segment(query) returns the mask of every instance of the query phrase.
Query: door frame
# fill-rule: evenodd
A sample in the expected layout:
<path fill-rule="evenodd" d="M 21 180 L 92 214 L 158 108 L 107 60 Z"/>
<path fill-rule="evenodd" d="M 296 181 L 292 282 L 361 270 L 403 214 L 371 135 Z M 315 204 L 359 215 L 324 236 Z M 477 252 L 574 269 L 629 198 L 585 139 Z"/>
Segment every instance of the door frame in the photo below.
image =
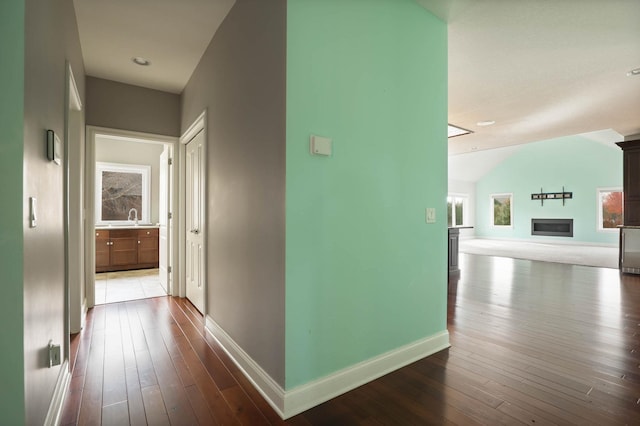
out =
<path fill-rule="evenodd" d="M 171 147 L 173 154 L 173 164 L 177 164 L 175 156 L 179 156 L 178 141 L 177 137 L 95 126 L 86 126 L 85 173 L 85 207 L 86 211 L 85 230 L 85 273 L 87 304 L 89 308 L 95 306 L 95 186 L 96 159 L 95 155 L 96 137 L 103 135 L 108 137 L 136 142 L 151 143 L 162 143 Z M 177 295 L 176 275 L 174 265 L 178 264 L 177 254 L 171 241 L 169 245 L 169 264 L 172 268 L 168 285 L 168 295 Z M 172 200 L 171 211 L 173 215 L 172 220 L 176 223 L 180 215 L 175 195 L 178 191 L 175 176 L 181 173 L 173 167 L 169 168 L 170 182 L 173 175 L 173 184 L 169 186 L 170 198 Z M 167 237 L 173 241 L 177 241 L 177 230 L 174 225 L 172 230 Z"/>
<path fill-rule="evenodd" d="M 180 138 L 179 148 L 180 178 L 178 196 L 179 194 L 179 219 L 178 223 L 179 233 L 178 239 L 179 263 L 179 275 L 180 279 L 179 292 L 180 297 L 186 297 L 186 221 L 185 213 L 186 211 L 186 146 L 189 141 L 202 131 L 204 139 L 203 150 L 203 169 L 204 181 L 202 190 L 204 194 L 203 200 L 203 207 L 204 213 L 202 230 L 203 236 L 204 257 L 203 274 L 203 296 L 204 300 L 202 313 L 205 318 L 208 311 L 207 258 L 208 236 L 207 228 L 208 230 L 207 175 L 208 166 L 207 151 L 207 110 L 205 109 L 193 122 Z"/>
<path fill-rule="evenodd" d="M 81 184 L 73 183 L 70 174 L 78 172 L 81 178 L 76 182 L 82 182 L 84 178 L 84 159 L 82 155 L 71 164 L 71 150 L 83 146 L 83 105 L 70 63 L 66 60 L 65 113 L 65 121 L 64 138 L 65 142 L 64 155 L 64 242 L 65 268 L 65 337 L 64 357 L 66 362 L 70 360 L 70 334 L 79 332 L 83 325 L 87 309 L 86 304 L 86 289 L 83 294 L 84 278 L 84 266 L 82 262 L 82 246 L 76 247 L 77 240 L 84 242 L 83 227 L 84 214 L 83 205 L 83 188 Z M 74 258 L 79 260 L 75 262 L 70 261 Z"/>

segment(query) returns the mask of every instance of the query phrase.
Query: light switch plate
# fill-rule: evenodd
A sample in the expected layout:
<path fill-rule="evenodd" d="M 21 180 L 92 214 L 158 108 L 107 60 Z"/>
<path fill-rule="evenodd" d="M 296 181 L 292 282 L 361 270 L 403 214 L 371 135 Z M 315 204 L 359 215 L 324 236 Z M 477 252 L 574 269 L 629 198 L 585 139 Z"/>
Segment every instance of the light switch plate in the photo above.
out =
<path fill-rule="evenodd" d="M 426 223 L 435 223 L 436 221 L 436 212 L 435 208 L 426 208 L 425 215 Z"/>
<path fill-rule="evenodd" d="M 30 197 L 29 200 L 29 219 L 30 227 L 34 229 L 37 225 L 37 199 L 34 197 Z"/>
<path fill-rule="evenodd" d="M 322 137 L 314 135 L 310 135 L 310 153 L 313 155 L 317 155 L 330 156 L 332 152 L 332 140 L 329 138 Z"/>

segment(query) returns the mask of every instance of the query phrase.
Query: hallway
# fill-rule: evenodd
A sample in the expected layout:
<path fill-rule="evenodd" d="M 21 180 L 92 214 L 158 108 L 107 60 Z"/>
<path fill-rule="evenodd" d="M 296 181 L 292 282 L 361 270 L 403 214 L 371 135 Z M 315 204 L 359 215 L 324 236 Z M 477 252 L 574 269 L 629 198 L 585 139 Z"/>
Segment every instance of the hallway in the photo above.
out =
<path fill-rule="evenodd" d="M 392 373 L 288 420 L 291 425 L 412 424 L 505 425 L 520 424 L 589 424 L 606 425 L 639 424 L 640 415 L 640 276 L 620 275 L 617 270 L 461 254 L 461 280 L 450 283 L 448 321 L 452 347 Z M 86 329 L 71 342 L 78 350 L 71 386 L 61 424 L 121 424 L 234 424 L 255 425 L 284 423 L 237 369 L 216 341 L 204 333 L 202 316 L 184 299 L 165 297 L 98 306 L 89 313 Z"/>

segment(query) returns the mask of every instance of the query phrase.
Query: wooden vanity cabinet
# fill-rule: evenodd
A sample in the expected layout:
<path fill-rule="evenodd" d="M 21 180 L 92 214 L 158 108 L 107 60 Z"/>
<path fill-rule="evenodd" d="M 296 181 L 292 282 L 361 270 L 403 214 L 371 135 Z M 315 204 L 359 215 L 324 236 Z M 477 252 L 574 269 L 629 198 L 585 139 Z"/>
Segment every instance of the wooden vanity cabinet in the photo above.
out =
<path fill-rule="evenodd" d="M 111 250 L 111 266 L 116 266 L 126 267 L 123 269 L 135 269 L 129 267 L 138 264 L 138 251 L 137 236 L 134 230 L 124 229 L 122 230 L 110 230 Z"/>
<path fill-rule="evenodd" d="M 151 264 L 151 267 L 158 267 L 159 257 L 159 229 L 142 229 L 138 231 L 137 239 L 138 237 L 138 263 L 144 265 Z"/>
<path fill-rule="evenodd" d="M 157 228 L 147 229 L 137 229 L 122 229 L 96 230 L 96 272 L 104 272 L 152 268 L 157 268 L 159 259 L 158 250 L 158 238 L 159 234 Z"/>
<path fill-rule="evenodd" d="M 99 272 L 105 271 L 111 264 L 110 257 L 111 250 L 110 249 L 110 239 L 108 230 L 97 230 L 95 233 L 96 238 L 95 243 L 95 259 L 96 271 Z"/>

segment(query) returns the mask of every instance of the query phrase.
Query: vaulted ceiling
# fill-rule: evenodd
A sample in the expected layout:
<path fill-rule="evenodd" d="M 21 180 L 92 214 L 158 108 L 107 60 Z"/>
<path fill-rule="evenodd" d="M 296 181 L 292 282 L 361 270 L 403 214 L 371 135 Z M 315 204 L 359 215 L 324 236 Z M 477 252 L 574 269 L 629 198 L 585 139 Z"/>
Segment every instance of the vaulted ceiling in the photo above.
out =
<path fill-rule="evenodd" d="M 640 132 L 640 75 L 627 76 L 627 72 L 640 66 L 640 0 L 415 0 L 448 23 L 449 53 L 449 122 L 473 131 L 472 134 L 449 139 L 450 155 L 608 129 L 612 139 Z M 113 0 L 108 1 L 74 0 L 86 71 L 88 75 L 176 93 L 181 92 L 213 35 L 233 4 L 234 0 Z M 152 62 L 150 66 L 138 66 L 131 61 L 135 57 L 143 57 Z M 488 120 L 496 121 L 492 126 L 481 127 L 476 123 Z"/>

